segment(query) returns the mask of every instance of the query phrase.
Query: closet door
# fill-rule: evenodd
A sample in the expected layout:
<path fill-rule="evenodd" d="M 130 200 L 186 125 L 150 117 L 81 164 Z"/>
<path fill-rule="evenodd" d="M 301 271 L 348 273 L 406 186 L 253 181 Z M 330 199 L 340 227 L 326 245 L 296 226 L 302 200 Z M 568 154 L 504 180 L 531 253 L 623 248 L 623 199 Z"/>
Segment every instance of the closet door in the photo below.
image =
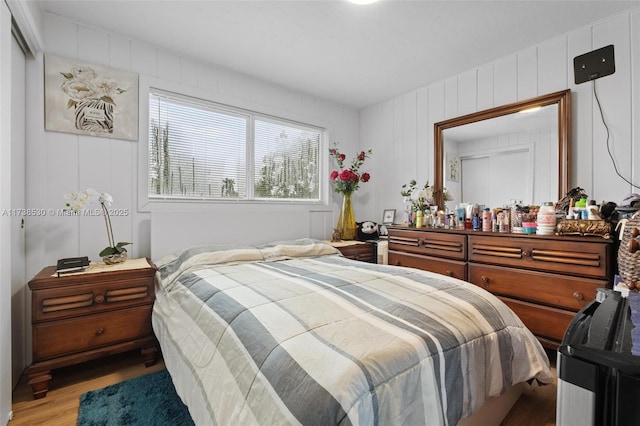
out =
<path fill-rule="evenodd" d="M 27 333 L 26 326 L 29 321 L 27 310 L 28 297 L 26 281 L 25 223 L 31 217 L 26 214 L 16 214 L 11 216 L 11 270 L 12 304 L 12 384 L 14 388 L 26 366 L 27 359 L 26 344 Z M 11 172 L 11 206 L 15 209 L 21 209 L 26 208 L 26 146 L 25 128 L 26 106 L 26 62 L 25 55 L 16 39 L 12 36 L 11 45 Z"/>

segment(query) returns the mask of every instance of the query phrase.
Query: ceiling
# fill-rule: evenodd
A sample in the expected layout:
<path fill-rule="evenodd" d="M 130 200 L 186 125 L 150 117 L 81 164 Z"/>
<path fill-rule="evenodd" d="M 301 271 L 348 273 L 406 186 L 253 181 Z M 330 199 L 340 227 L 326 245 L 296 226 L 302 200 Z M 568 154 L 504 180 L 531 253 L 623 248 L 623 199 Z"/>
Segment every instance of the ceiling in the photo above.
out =
<path fill-rule="evenodd" d="M 39 0 L 42 9 L 94 27 L 113 32 L 315 96 L 349 105 L 358 109 L 452 76 L 638 5 L 640 1 L 520 1 L 486 1 L 383 0 L 368 6 L 358 6 L 342 0 L 307 1 L 133 0 Z"/>

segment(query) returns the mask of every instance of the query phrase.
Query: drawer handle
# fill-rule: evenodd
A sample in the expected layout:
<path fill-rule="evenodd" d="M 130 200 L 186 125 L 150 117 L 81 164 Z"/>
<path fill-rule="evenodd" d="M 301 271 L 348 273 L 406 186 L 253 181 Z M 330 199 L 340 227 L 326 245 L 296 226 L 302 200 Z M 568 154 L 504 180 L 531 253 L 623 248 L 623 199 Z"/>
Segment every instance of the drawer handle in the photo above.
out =
<path fill-rule="evenodd" d="M 576 299 L 579 300 L 584 300 L 584 295 L 580 292 L 576 292 L 578 291 L 574 292 L 572 296 Z"/>
<path fill-rule="evenodd" d="M 395 263 L 395 266 L 401 266 L 401 263 L 398 259 Z"/>
<path fill-rule="evenodd" d="M 448 270 L 446 270 L 446 275 L 450 277 L 453 277 L 454 275 L 454 273 L 452 271 Z"/>
<path fill-rule="evenodd" d="M 484 286 L 487 287 L 489 286 L 489 281 L 490 281 L 489 277 L 485 276 L 482 276 L 481 279 L 483 283 Z"/>
<path fill-rule="evenodd" d="M 631 239 L 629 242 L 629 246 L 628 251 L 631 253 L 635 253 L 640 247 L 640 243 L 635 239 Z"/>
<path fill-rule="evenodd" d="M 523 250 L 522 254 L 524 258 L 525 257 L 526 257 L 530 256 L 530 252 L 526 250 Z"/>
<path fill-rule="evenodd" d="M 95 336 L 101 336 L 103 335 L 105 330 L 102 327 L 97 329 L 95 334 L 97 335 Z"/>
<path fill-rule="evenodd" d="M 97 295 L 94 299 L 95 303 L 100 304 L 104 302 L 104 296 L 102 295 Z"/>

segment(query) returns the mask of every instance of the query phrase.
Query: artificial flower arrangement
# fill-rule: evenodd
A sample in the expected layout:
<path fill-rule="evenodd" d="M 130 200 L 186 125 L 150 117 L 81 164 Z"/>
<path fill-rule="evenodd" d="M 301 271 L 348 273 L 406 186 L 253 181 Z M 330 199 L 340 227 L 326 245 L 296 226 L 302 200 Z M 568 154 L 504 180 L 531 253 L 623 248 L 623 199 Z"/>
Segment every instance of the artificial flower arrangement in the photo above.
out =
<path fill-rule="evenodd" d="M 65 195 L 67 209 L 77 214 L 83 209 L 85 205 L 96 202 L 101 205 L 102 210 L 105 221 L 109 246 L 103 249 L 99 254 L 106 261 L 110 257 L 119 257 L 123 260 L 126 259 L 127 250 L 124 246 L 133 244 L 129 242 L 122 242 L 114 243 L 113 233 L 108 208 L 113 201 L 113 197 L 107 193 L 100 193 L 91 187 L 84 191 L 71 191 Z"/>
<path fill-rule="evenodd" d="M 418 189 L 416 180 L 412 180 L 407 184 L 403 184 L 402 187 L 401 194 L 404 198 L 404 201 L 409 204 L 413 212 L 428 210 L 434 201 L 434 196 L 436 192 L 427 180 L 423 187 L 419 188 Z M 446 187 L 442 191 L 442 202 L 451 201 L 452 199 Z"/>
<path fill-rule="evenodd" d="M 359 174 L 359 169 L 364 163 L 365 159 L 369 157 L 372 153 L 372 150 L 362 151 L 355 157 L 348 168 L 344 167 L 346 156 L 338 150 L 337 146 L 329 149 L 329 153 L 335 160 L 340 171 L 336 170 L 333 170 L 330 175 L 330 179 L 334 182 L 334 191 L 343 194 L 351 194 L 359 188 L 359 183 L 362 182 L 367 183 L 370 179 L 370 174 L 366 172 Z"/>
<path fill-rule="evenodd" d="M 401 194 L 404 198 L 404 201 L 406 205 L 407 223 L 410 226 L 424 226 L 423 223 L 436 223 L 436 212 L 433 210 L 429 216 L 430 207 L 434 202 L 434 196 L 436 192 L 427 180 L 423 187 L 418 187 L 416 180 L 412 180 L 407 184 L 403 184 Z M 446 188 L 442 188 L 443 202 L 452 200 Z M 421 216 L 426 217 L 431 216 L 424 222 L 419 222 L 418 216 L 417 212 L 421 212 Z"/>
<path fill-rule="evenodd" d="M 334 182 L 334 191 L 343 194 L 343 203 L 335 230 L 335 233 L 340 235 L 340 239 L 351 240 L 355 238 L 357 233 L 357 226 L 351 200 L 351 194 L 358 189 L 360 182 L 368 182 L 370 179 L 370 174 L 366 172 L 360 174 L 359 170 L 367 157 L 371 155 L 372 151 L 362 151 L 354 158 L 349 167 L 345 167 L 344 163 L 346 159 L 345 155 L 339 151 L 336 144 L 335 148 L 329 148 L 329 153 L 335 160 L 340 170 L 333 170 L 330 175 L 330 179 Z"/>
<path fill-rule="evenodd" d="M 407 184 L 403 184 L 402 187 L 401 194 L 407 204 L 410 204 L 411 212 L 424 211 L 428 210 L 433 201 L 434 192 L 428 181 L 427 181 L 423 187 L 418 188 L 416 180 L 412 180 Z"/>

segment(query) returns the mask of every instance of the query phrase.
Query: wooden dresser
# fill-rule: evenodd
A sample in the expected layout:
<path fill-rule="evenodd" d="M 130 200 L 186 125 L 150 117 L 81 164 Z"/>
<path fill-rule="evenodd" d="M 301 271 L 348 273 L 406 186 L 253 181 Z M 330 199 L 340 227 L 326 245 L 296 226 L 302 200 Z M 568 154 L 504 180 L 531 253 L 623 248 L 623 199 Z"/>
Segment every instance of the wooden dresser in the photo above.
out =
<path fill-rule="evenodd" d="M 151 311 L 155 299 L 154 286 L 155 270 L 147 259 L 127 260 L 127 265 L 133 265 L 133 270 L 124 265 L 114 265 L 113 270 L 106 268 L 93 270 L 93 265 L 84 273 L 54 276 L 55 266 L 46 267 L 28 283 L 32 293 L 33 363 L 26 371 L 36 399 L 46 397 L 52 369 L 70 365 L 134 349 L 141 349 L 146 367 L 156 363 L 157 344 L 151 325 Z"/>
<path fill-rule="evenodd" d="M 558 347 L 571 320 L 579 309 L 595 298 L 596 288 L 611 287 L 613 270 L 612 263 L 613 241 L 598 237 L 571 237 L 526 235 L 463 230 L 418 229 L 394 227 L 389 229 L 389 264 L 415 267 L 459 278 L 484 288 L 496 295 L 508 305 L 538 338 L 544 346 L 553 349 Z"/>

